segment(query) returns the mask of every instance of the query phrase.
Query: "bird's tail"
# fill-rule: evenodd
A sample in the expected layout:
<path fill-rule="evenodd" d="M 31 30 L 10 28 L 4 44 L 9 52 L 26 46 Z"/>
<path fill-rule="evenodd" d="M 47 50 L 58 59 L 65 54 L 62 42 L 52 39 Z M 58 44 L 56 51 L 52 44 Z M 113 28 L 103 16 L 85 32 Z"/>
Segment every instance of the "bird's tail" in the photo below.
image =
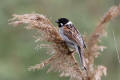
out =
<path fill-rule="evenodd" d="M 80 63 L 81 63 L 83 69 L 87 70 L 84 59 L 83 52 L 83 50 L 79 47 L 81 46 L 77 46 L 77 50 L 79 54 L 80 59 Z"/>

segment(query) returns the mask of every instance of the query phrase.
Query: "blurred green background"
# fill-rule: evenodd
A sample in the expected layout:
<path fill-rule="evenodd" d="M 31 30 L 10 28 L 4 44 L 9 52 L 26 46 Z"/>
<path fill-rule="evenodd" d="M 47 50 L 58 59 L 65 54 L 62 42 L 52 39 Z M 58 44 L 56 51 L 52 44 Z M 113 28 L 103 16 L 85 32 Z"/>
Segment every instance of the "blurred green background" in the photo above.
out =
<path fill-rule="evenodd" d="M 47 15 L 56 27 L 57 25 L 54 21 L 59 18 L 61 17 L 65 17 L 71 20 L 79 30 L 82 33 L 86 32 L 84 33 L 90 34 L 94 29 L 100 19 L 109 8 L 113 5 L 114 5 L 114 0 L 0 0 L 0 80 L 67 80 L 70 78 L 59 78 L 58 73 L 57 74 L 53 72 L 46 73 L 48 67 L 38 71 L 27 71 L 27 68 L 32 65 L 39 63 L 43 60 L 49 57 L 45 55 L 47 54 L 45 49 L 39 49 L 37 50 L 35 49 L 36 45 L 33 38 L 34 33 L 35 32 L 26 30 L 22 27 L 23 25 L 20 27 L 13 28 L 12 25 L 8 25 L 8 19 L 12 18 L 13 13 L 14 14 L 22 14 L 35 12 L 46 15 Z M 106 77 L 102 77 L 102 80 L 120 80 L 120 65 L 118 61 L 116 52 L 115 47 L 115 43 L 114 43 L 112 31 L 114 31 L 117 43 L 118 48 L 120 51 L 120 30 L 120 17 L 117 17 L 116 19 L 107 24 L 107 30 L 108 34 L 107 37 L 102 38 L 102 42 L 99 44 L 107 46 L 107 50 L 106 48 L 95 61 L 96 64 L 100 64 L 105 65 L 108 69 L 108 73 Z"/>

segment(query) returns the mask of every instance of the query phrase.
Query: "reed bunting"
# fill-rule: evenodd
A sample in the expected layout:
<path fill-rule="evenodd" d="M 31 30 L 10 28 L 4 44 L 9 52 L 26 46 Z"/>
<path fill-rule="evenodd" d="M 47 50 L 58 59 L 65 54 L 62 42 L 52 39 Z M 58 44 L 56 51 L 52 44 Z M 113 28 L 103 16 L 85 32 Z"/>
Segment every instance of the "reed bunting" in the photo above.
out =
<path fill-rule="evenodd" d="M 80 59 L 80 62 L 82 66 L 82 68 L 86 70 L 86 67 L 83 54 L 84 54 L 83 50 L 85 49 L 83 48 L 86 48 L 84 41 L 80 33 L 75 27 L 72 23 L 72 22 L 65 18 L 61 18 L 56 21 L 56 22 L 58 25 L 59 29 L 59 33 L 62 38 L 66 43 L 68 46 L 68 47 L 72 47 L 76 50 L 79 55 Z"/>

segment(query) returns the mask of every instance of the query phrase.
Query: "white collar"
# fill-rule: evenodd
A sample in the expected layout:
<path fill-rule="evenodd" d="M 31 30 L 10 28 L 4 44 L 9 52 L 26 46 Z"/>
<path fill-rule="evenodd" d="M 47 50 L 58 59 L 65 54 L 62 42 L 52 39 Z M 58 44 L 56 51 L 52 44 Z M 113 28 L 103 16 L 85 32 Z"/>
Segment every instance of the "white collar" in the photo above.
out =
<path fill-rule="evenodd" d="M 67 24 L 66 22 L 66 25 L 72 24 L 72 22 L 70 20 Z"/>

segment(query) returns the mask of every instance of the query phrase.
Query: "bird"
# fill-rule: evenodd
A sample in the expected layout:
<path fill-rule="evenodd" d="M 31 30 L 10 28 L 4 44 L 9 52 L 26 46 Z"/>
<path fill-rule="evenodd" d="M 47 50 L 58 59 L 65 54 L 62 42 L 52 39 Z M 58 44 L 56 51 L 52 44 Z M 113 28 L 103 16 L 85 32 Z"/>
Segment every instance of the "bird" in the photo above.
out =
<path fill-rule="evenodd" d="M 86 48 L 86 46 L 81 34 L 80 33 L 76 27 L 75 27 L 71 21 L 66 18 L 58 18 L 60 19 L 56 20 L 56 22 L 58 25 L 59 29 L 59 33 L 61 37 L 63 40 L 64 42 L 65 40 L 65 44 L 66 43 L 68 47 L 71 47 L 75 49 L 75 50 L 79 55 L 80 59 L 80 63 L 82 67 L 82 69 L 83 69 L 87 70 L 86 65 L 84 59 L 84 55 L 83 57 L 84 53 L 84 48 Z"/>

